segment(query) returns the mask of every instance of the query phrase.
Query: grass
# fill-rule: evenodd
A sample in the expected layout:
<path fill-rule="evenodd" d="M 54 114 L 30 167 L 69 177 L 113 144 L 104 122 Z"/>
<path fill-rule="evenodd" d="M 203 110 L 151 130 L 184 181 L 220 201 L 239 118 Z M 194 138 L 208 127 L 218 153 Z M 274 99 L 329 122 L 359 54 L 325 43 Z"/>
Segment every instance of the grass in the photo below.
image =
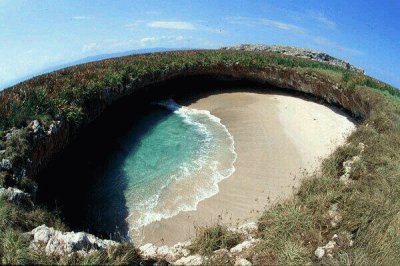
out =
<path fill-rule="evenodd" d="M 114 59 L 110 59 L 68 68 L 48 74 L 42 75 L 17 85 L 0 93 L 0 118 L 0 132 L 14 126 L 22 126 L 35 119 L 40 120 L 45 124 L 49 121 L 58 118 L 64 117 L 71 123 L 78 126 L 87 120 L 85 116 L 86 108 L 94 98 L 101 96 L 101 91 L 105 88 L 118 88 L 123 87 L 135 80 L 139 80 L 144 77 L 176 72 L 196 67 L 231 66 L 237 65 L 259 69 L 269 66 L 273 66 L 295 68 L 313 72 L 318 72 L 331 77 L 339 83 L 346 87 L 367 86 L 387 93 L 394 96 L 400 96 L 400 91 L 388 85 L 361 74 L 323 63 L 278 54 L 258 52 L 216 51 L 181 51 L 159 54 L 130 56 Z"/>
<path fill-rule="evenodd" d="M 28 210 L 0 199 L 0 260 L 1 264 L 28 264 L 33 262 L 30 253 L 27 240 L 23 237 L 22 233 L 32 229 L 44 223 L 56 226 L 57 228 L 66 229 L 59 220 L 55 218 L 54 214 L 49 213 L 42 209 L 37 208 L 33 210 Z"/>
<path fill-rule="evenodd" d="M 72 67 L 37 77 L 0 93 L 0 148 L 7 150 L 5 156 L 12 158 L 13 163 L 24 162 L 24 153 L 29 153 L 29 139 L 23 128 L 36 118 L 44 127 L 54 120 L 62 120 L 76 130 L 89 121 L 100 105 L 106 102 L 107 95 L 118 94 L 129 84 L 140 84 L 141 80 L 196 68 L 231 67 L 246 67 L 254 71 L 271 68 L 292 69 L 304 75 L 312 75 L 334 82 L 338 88 L 352 91 L 352 103 L 365 114 L 364 119 L 357 129 L 348 139 L 348 144 L 337 149 L 330 157 L 323 161 L 321 172 L 307 177 L 298 189 L 294 197 L 265 211 L 259 219 L 259 237 L 264 240 L 253 250 L 250 258 L 255 265 L 298 265 L 312 263 L 335 265 L 395 265 L 400 259 L 400 177 L 400 91 L 395 88 L 362 74 L 318 62 L 287 56 L 260 52 L 215 51 L 183 51 L 169 53 L 123 57 Z M 63 229 L 63 223 L 55 216 L 40 208 L 30 210 L 0 201 L 0 258 L 2 263 L 19 264 L 27 263 L 48 264 L 115 264 L 136 263 L 137 259 L 132 247 L 125 246 L 120 249 L 101 252 L 85 258 L 77 256 L 65 258 L 55 258 L 29 252 L 21 234 L 43 223 Z M 214 227 L 201 229 L 192 247 L 193 253 L 210 254 L 216 249 L 233 247 L 241 238 L 231 233 L 221 224 Z M 352 234 L 354 246 L 341 245 L 330 260 L 317 261 L 313 254 L 316 247 L 325 245 L 334 234 L 346 234 Z M 352 167 L 350 174 L 351 184 L 345 185 L 338 179 L 343 173 L 343 162 L 359 154 L 361 159 Z M 335 228 L 331 225 L 327 210 L 336 203 L 343 219 Z M 18 184 L 11 184 L 9 172 L 0 172 L 0 178 L 5 186 Z M 6 140 L 5 135 L 13 127 L 19 128 L 11 139 Z M 224 258 L 217 264 L 231 264 L 230 259 Z M 359 143 L 365 144 L 365 150 L 361 153 Z"/>
<path fill-rule="evenodd" d="M 377 93 L 373 93 L 367 96 L 376 98 L 369 116 L 348 139 L 348 144 L 339 148 L 327 159 L 322 163 L 322 172 L 303 181 L 294 198 L 286 202 L 281 203 L 266 211 L 259 219 L 259 234 L 265 241 L 255 252 L 255 258 L 259 260 L 260 254 L 266 254 L 266 258 L 273 264 L 295 265 L 318 262 L 312 254 L 316 247 L 325 245 L 333 235 L 343 232 L 350 232 L 354 239 L 354 247 L 343 246 L 331 261 L 322 261 L 323 264 L 342 265 L 393 265 L 399 262 L 400 256 L 398 252 L 400 231 L 400 168 L 400 109 L 399 105 Z M 343 174 L 342 169 L 343 162 L 360 153 L 359 143 L 365 143 L 365 150 L 361 154 L 361 159 L 352 169 L 350 177 L 353 181 L 350 185 L 344 185 L 338 178 Z M 338 227 L 333 227 L 327 214 L 331 204 L 338 204 L 343 219 Z"/>
<path fill-rule="evenodd" d="M 34 252 L 28 248 L 29 244 L 23 233 L 31 230 L 40 225 L 45 224 L 56 229 L 64 231 L 69 230 L 58 217 L 42 208 L 25 209 L 0 199 L 0 264 L 9 264 L 13 265 L 20 264 L 40 264 L 53 265 L 57 264 L 64 265 L 128 265 L 139 265 L 140 260 L 135 249 L 132 244 L 124 243 L 117 247 L 111 247 L 105 250 L 91 252 L 88 257 L 77 254 L 70 256 L 49 256 L 45 254 Z"/>
<path fill-rule="evenodd" d="M 189 249 L 194 253 L 198 253 L 204 255 L 211 255 L 215 250 L 222 249 L 229 249 L 235 246 L 241 242 L 242 236 L 239 234 L 228 230 L 226 226 L 220 224 L 210 227 L 201 227 L 197 228 L 196 235 L 195 239 Z"/>
<path fill-rule="evenodd" d="M 33 263 L 43 265 L 57 265 L 55 264 L 64 265 L 141 265 L 140 260 L 134 247 L 130 244 L 125 243 L 117 247 L 111 247 L 105 250 L 97 251 L 92 252 L 86 256 L 75 253 L 69 256 L 49 256 L 44 254 L 38 253 L 32 253 L 31 256 Z"/>

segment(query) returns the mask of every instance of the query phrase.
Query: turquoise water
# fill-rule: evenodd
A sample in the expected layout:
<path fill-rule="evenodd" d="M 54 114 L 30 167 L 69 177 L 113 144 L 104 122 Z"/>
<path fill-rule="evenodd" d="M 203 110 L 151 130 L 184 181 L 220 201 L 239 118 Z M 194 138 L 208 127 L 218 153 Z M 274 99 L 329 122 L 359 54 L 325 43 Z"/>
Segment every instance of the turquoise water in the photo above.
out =
<path fill-rule="evenodd" d="M 104 166 L 104 174 L 98 181 L 91 192 L 90 209 L 94 211 L 97 218 L 96 225 L 98 230 L 112 226 L 114 217 L 121 217 L 115 213 L 127 210 L 126 219 L 131 234 L 135 234 L 143 226 L 162 219 L 171 217 L 182 211 L 195 210 L 199 202 L 218 193 L 218 182 L 230 176 L 234 170 L 233 164 L 236 158 L 233 139 L 226 127 L 220 123 L 220 120 L 207 111 L 197 110 L 179 106 L 171 100 L 157 103 L 158 108 L 144 117 L 118 145 L 119 149 L 112 157 L 108 165 Z"/>

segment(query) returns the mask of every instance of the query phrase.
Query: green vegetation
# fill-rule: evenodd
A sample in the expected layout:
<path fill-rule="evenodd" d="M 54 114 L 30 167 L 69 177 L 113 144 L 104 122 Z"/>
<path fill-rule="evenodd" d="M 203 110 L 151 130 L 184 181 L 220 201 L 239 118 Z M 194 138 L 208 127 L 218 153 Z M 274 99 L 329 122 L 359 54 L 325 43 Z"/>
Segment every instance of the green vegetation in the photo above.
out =
<path fill-rule="evenodd" d="M 334 83 L 341 89 L 351 89 L 354 101 L 365 114 L 364 121 L 348 139 L 348 144 L 338 149 L 323 162 L 321 172 L 310 176 L 303 182 L 292 199 L 280 203 L 264 212 L 259 220 L 259 237 L 264 240 L 248 256 L 255 264 L 288 265 L 312 263 L 358 265 L 395 265 L 400 259 L 400 172 L 400 91 L 390 86 L 365 75 L 318 62 L 276 54 L 259 52 L 215 51 L 190 51 L 123 57 L 72 67 L 37 77 L 0 93 L 0 150 L 5 147 L 6 156 L 17 162 L 23 158 L 28 149 L 26 130 L 22 128 L 37 118 L 45 126 L 53 120 L 64 120 L 72 127 L 77 128 L 90 121 L 90 115 L 99 103 L 105 103 L 109 94 L 118 94 L 129 84 L 140 84 L 141 80 L 196 68 L 214 68 L 223 67 L 261 69 L 273 67 L 294 69 L 299 73 L 321 77 Z M 40 254 L 32 254 L 21 234 L 43 224 L 63 229 L 64 225 L 52 214 L 40 208 L 26 209 L 0 200 L 0 259 L 2 263 L 75 264 L 79 263 L 90 264 L 102 263 L 111 264 L 135 263 L 137 259 L 132 247 L 124 245 L 120 248 L 97 253 L 85 258 L 74 256 L 63 258 L 50 258 Z M 209 254 L 218 248 L 229 248 L 238 243 L 240 237 L 228 231 L 221 224 L 215 227 L 202 229 L 191 250 L 204 254 Z M 336 251 L 332 259 L 317 261 L 313 253 L 316 247 L 325 245 L 336 234 L 351 234 L 354 241 L 353 245 L 343 243 Z M 344 174 L 343 163 L 355 156 L 361 156 L 351 168 L 348 185 L 338 179 Z M 335 203 L 343 219 L 336 226 L 332 226 L 328 211 Z M 4 186 L 10 186 L 9 175 L 0 171 L 0 180 Z M 11 139 L 5 139 L 5 133 L 12 127 L 19 128 Z M 364 143 L 364 151 L 360 150 L 359 143 Z M 218 263 L 231 263 L 228 259 Z"/>
<path fill-rule="evenodd" d="M 259 220 L 259 235 L 264 241 L 257 246 L 250 257 L 255 264 L 264 265 L 303 265 L 311 262 L 332 265 L 396 265 L 400 259 L 399 249 L 400 223 L 400 148 L 400 108 L 399 99 L 395 100 L 367 87 L 359 88 L 360 96 L 370 100 L 370 114 L 352 135 L 348 138 L 348 144 L 337 149 L 330 157 L 323 161 L 321 172 L 310 176 L 303 182 L 292 199 L 279 203 L 263 213 Z M 342 241 L 332 259 L 317 260 L 313 254 L 317 246 L 323 246 L 332 238 L 335 233 L 344 238 L 353 238 L 354 244 L 349 246 L 349 242 Z M 343 162 L 360 155 L 360 159 L 353 164 L 350 174 L 350 183 L 346 184 L 338 179 L 343 173 Z M 342 219 L 335 227 L 331 223 L 332 219 L 328 214 L 333 203 L 337 205 Z M 359 143 L 364 143 L 365 150 L 361 151 Z"/>
<path fill-rule="evenodd" d="M 192 252 L 197 253 L 204 255 L 210 255 L 214 251 L 222 248 L 229 249 L 240 243 L 242 239 L 241 235 L 237 233 L 229 231 L 226 226 L 220 224 L 210 227 L 205 227 L 197 228 L 196 238 L 193 242 L 190 248 Z"/>
<path fill-rule="evenodd" d="M 75 253 L 70 256 L 63 256 L 59 257 L 53 256 L 48 256 L 44 254 L 36 253 L 31 253 L 31 261 L 36 264 L 45 265 L 57 265 L 55 264 L 64 265 L 140 265 L 139 263 L 140 261 L 137 255 L 135 248 L 130 244 L 123 244 L 117 247 L 110 247 L 109 249 L 102 251 L 96 251 L 92 252 L 86 256 L 83 256 Z"/>
<path fill-rule="evenodd" d="M 101 93 L 104 88 L 120 88 L 130 83 L 141 79 L 147 76 L 153 76 L 175 72 L 193 68 L 205 68 L 223 66 L 233 66 L 237 65 L 256 69 L 260 69 L 270 66 L 275 66 L 302 69 L 312 72 L 324 72 L 325 76 L 332 76 L 336 81 L 338 76 L 342 76 L 339 85 L 346 87 L 356 88 L 360 86 L 366 86 L 393 96 L 400 96 L 399 90 L 361 74 L 330 65 L 314 61 L 271 53 L 255 52 L 221 51 L 192 51 L 188 52 L 179 52 L 161 53 L 149 55 L 130 56 L 86 64 L 72 67 L 37 77 L 17 85 L 0 93 L 0 121 L 0 132 L 13 126 L 23 126 L 28 122 L 36 119 L 45 123 L 57 117 L 64 117 L 71 123 L 78 126 L 86 119 L 85 115 L 90 102 L 97 97 L 101 97 Z"/>
<path fill-rule="evenodd" d="M 130 244 L 123 244 L 117 247 L 113 247 L 103 251 L 97 251 L 92 253 L 88 256 L 84 256 L 76 254 L 72 256 L 50 256 L 32 251 L 28 248 L 29 244 L 23 233 L 31 230 L 38 226 L 45 224 L 58 230 L 68 230 L 62 222 L 56 215 L 38 207 L 29 209 L 6 202 L 0 198 L 0 264 L 45 264 L 50 265 L 59 264 L 64 265 L 68 264 L 77 265 L 97 265 L 101 264 L 114 265 L 138 264 L 138 257 L 135 248 Z"/>

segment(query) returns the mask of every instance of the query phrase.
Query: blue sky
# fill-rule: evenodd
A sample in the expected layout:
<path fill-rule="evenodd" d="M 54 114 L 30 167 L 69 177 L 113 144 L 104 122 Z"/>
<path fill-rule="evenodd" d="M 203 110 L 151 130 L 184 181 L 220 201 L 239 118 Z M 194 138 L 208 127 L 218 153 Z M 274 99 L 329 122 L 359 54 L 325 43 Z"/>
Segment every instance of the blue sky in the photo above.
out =
<path fill-rule="evenodd" d="M 243 43 L 282 44 L 321 50 L 348 61 L 366 70 L 367 74 L 387 82 L 400 88 L 400 0 L 356 0 L 352 1 L 344 0 L 327 1 L 319 0 L 303 1 L 273 0 L 255 1 L 219 0 L 196 1 L 116 0 L 112 1 L 40 0 L 0 0 L 0 88 L 14 80 L 39 71 L 44 68 L 72 61 L 92 55 L 155 47 L 178 48 L 212 48 Z"/>

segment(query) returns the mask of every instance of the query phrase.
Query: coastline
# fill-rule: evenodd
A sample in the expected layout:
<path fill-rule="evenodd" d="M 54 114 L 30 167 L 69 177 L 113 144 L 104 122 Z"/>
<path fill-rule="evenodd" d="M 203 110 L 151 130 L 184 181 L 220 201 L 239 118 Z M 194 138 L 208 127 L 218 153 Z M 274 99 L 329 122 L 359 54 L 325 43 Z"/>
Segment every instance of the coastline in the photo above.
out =
<path fill-rule="evenodd" d="M 182 212 L 173 217 L 149 224 L 141 230 L 140 237 L 133 240 L 143 244 L 149 242 L 159 245 L 170 245 L 187 240 L 195 236 L 195 227 L 209 225 L 219 222 L 234 225 L 256 220 L 260 212 L 278 200 L 288 198 L 299 183 L 305 171 L 313 171 L 317 169 L 320 159 L 327 156 L 337 146 L 344 143 L 345 135 L 355 128 L 348 118 L 341 111 L 314 102 L 291 96 L 276 94 L 266 94 L 243 92 L 235 92 L 210 95 L 193 102 L 188 107 L 208 111 L 215 116 L 221 119 L 221 123 L 226 126 L 233 136 L 235 144 L 235 150 L 238 155 L 235 164 L 236 171 L 229 177 L 219 183 L 219 193 L 200 202 L 195 211 Z"/>

